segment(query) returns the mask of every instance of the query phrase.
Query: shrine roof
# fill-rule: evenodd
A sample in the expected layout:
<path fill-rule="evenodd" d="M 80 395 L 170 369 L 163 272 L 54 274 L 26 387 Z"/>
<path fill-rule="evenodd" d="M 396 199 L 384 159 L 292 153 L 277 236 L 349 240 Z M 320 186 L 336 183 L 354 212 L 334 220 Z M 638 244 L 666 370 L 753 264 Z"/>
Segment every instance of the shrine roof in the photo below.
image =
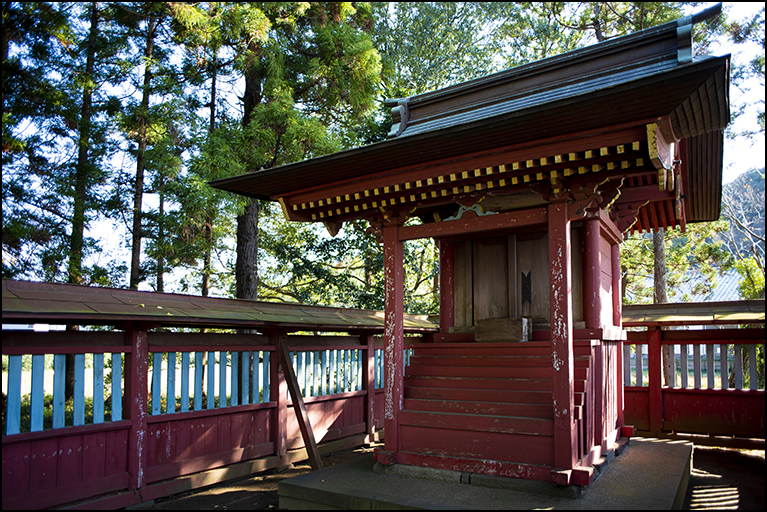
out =
<path fill-rule="evenodd" d="M 4 324 L 37 323 L 97 325 L 119 325 L 129 322 L 142 322 L 157 326 L 174 327 L 250 328 L 278 328 L 288 331 L 313 330 L 331 332 L 341 331 L 384 332 L 384 316 L 383 312 L 333 307 L 313 306 L 294 303 L 276 303 L 129 290 L 48 283 L 2 280 L 2 315 Z M 405 315 L 404 332 L 434 332 L 438 328 L 424 315 Z"/>
<path fill-rule="evenodd" d="M 729 56 L 692 58 L 691 47 L 692 24 L 717 14 L 720 5 L 699 14 L 436 91 L 404 99 L 386 101 L 393 109 L 394 124 L 388 140 L 296 163 L 211 182 L 214 187 L 255 198 L 276 200 L 305 191 L 331 190 L 335 185 L 350 187 L 371 177 L 395 184 L 402 182 L 401 176 L 416 169 L 445 167 L 481 157 L 486 159 L 511 148 L 529 147 L 545 142 L 582 139 L 595 134 L 607 134 L 631 126 L 640 126 L 666 119 L 677 138 L 686 139 L 686 217 L 688 222 L 715 220 L 719 215 L 721 189 L 723 130 L 729 122 Z M 644 225 L 660 227 L 654 211 L 644 217 Z M 292 203 L 293 209 L 308 208 L 309 201 L 303 204 Z M 658 184 L 639 180 L 637 187 Z M 320 220 L 321 215 L 293 220 Z M 658 216 L 667 215 L 660 206 Z"/>

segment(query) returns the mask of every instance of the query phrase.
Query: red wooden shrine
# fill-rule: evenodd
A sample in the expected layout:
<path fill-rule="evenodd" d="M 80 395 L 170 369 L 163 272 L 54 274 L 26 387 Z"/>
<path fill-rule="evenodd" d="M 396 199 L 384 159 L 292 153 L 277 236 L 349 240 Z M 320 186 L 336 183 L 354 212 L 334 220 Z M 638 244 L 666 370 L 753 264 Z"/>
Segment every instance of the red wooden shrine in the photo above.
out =
<path fill-rule="evenodd" d="M 703 13 L 602 43 L 430 93 L 391 101 L 394 123 L 387 141 L 298 163 L 213 182 L 216 187 L 257 198 L 279 201 L 290 221 L 323 222 L 334 235 L 347 220 L 365 218 L 383 245 L 386 289 L 385 366 L 385 449 L 377 454 L 378 461 L 573 484 L 589 484 L 594 460 L 609 451 L 623 428 L 622 340 L 619 247 L 625 232 L 672 228 L 718 218 L 721 191 L 722 131 L 728 122 L 729 57 L 692 57 L 692 24 L 717 14 L 720 6 Z M 403 243 L 428 236 L 440 241 L 440 330 L 431 343 L 418 344 L 407 368 L 403 366 Z"/>

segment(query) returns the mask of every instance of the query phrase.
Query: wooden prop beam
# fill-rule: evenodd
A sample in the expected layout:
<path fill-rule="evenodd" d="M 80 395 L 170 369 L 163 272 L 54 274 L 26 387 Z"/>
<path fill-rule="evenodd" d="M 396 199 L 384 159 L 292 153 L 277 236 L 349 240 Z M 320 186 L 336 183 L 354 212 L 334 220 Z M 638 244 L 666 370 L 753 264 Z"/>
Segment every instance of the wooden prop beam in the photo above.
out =
<path fill-rule="evenodd" d="M 323 467 L 320 455 L 317 446 L 298 382 L 290 358 L 286 340 L 283 337 L 279 342 L 279 354 L 280 360 L 294 407 L 299 426 L 309 459 L 310 464 L 313 470 L 322 469 Z"/>

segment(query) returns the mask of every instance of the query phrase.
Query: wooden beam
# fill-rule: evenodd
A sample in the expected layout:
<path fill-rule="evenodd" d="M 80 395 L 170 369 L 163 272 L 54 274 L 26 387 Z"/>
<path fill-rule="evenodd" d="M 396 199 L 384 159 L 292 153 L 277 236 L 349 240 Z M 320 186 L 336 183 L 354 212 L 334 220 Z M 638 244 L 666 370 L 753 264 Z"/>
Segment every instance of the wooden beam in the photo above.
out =
<path fill-rule="evenodd" d="M 554 465 L 557 470 L 570 470 L 574 468 L 577 460 L 577 434 L 574 423 L 574 389 L 572 295 L 571 256 L 571 242 L 570 223 L 567 203 L 553 203 L 548 206 L 549 254 L 550 274 L 550 308 L 553 370 L 552 383 L 554 410 Z"/>
<path fill-rule="evenodd" d="M 322 469 L 323 466 L 314 436 L 310 420 L 309 420 L 301 391 L 289 356 L 289 352 L 285 338 L 281 338 L 278 347 L 280 361 L 287 383 L 288 388 L 292 398 L 294 409 L 301 433 L 309 459 L 310 464 L 313 470 Z"/>
<path fill-rule="evenodd" d="M 469 216 L 472 214 L 466 214 L 461 218 L 457 220 L 408 226 L 399 228 L 399 240 L 403 241 L 430 237 L 437 238 L 462 235 L 494 230 L 516 228 L 547 223 L 547 211 L 545 207 L 483 216 Z"/>

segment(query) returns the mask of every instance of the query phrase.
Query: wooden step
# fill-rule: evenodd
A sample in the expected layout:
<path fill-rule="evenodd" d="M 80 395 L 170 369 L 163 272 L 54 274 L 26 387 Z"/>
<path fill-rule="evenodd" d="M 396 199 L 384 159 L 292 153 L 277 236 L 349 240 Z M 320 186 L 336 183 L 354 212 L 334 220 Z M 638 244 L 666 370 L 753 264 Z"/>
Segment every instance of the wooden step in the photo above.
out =
<path fill-rule="evenodd" d="M 444 343 L 420 344 L 414 347 L 414 355 L 419 356 L 546 356 L 551 357 L 551 342 L 518 342 L 516 343 Z M 584 345 L 573 345 L 573 353 L 577 356 L 590 356 L 592 347 Z"/>
<path fill-rule="evenodd" d="M 494 378 L 443 377 L 419 376 L 411 376 L 403 378 L 405 387 L 455 388 L 471 390 L 477 390 L 482 389 L 487 390 L 552 391 L 552 383 L 551 379 Z"/>
<path fill-rule="evenodd" d="M 553 419 L 553 404 L 506 403 L 470 401 L 423 399 L 417 398 L 406 398 L 403 403 L 403 410 L 410 410 L 455 413 L 524 417 L 546 419 Z"/>
<path fill-rule="evenodd" d="M 551 367 L 551 355 L 529 356 L 525 355 L 497 356 L 461 355 L 457 356 L 422 355 L 418 350 L 410 359 L 410 366 L 482 366 L 511 367 Z"/>
<path fill-rule="evenodd" d="M 504 390 L 452 388 L 436 387 L 406 387 L 404 389 L 404 398 L 429 399 L 453 401 L 466 401 L 529 404 L 534 404 L 551 406 L 553 402 L 551 390 L 541 391 Z"/>
<path fill-rule="evenodd" d="M 427 412 L 403 410 L 399 414 L 399 424 L 404 425 L 441 429 L 462 430 L 476 432 L 491 432 L 513 434 L 542 435 L 547 436 L 553 435 L 553 420 L 548 419 L 468 414 Z"/>
<path fill-rule="evenodd" d="M 442 377 L 487 378 L 510 379 L 551 379 L 552 375 L 552 367 L 523 367 L 469 366 L 452 366 L 424 365 L 412 364 L 406 368 L 406 377 L 415 376 L 428 377 L 426 376 Z"/>

